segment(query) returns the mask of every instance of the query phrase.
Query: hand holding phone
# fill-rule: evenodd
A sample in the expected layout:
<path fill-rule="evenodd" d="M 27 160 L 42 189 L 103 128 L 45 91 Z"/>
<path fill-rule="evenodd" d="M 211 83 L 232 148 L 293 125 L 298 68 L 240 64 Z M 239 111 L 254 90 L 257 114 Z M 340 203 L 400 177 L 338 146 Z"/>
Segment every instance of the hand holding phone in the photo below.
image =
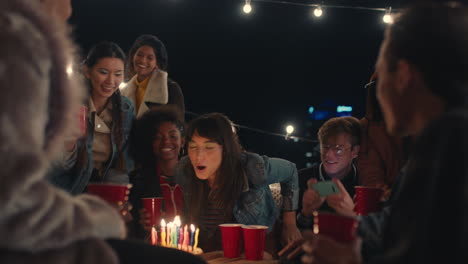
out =
<path fill-rule="evenodd" d="M 326 197 L 320 197 L 318 193 L 312 186 L 318 182 L 318 180 L 314 178 L 312 178 L 307 181 L 307 188 L 304 192 L 302 200 L 302 209 L 301 213 L 305 216 L 310 217 L 312 217 L 314 211 L 315 211 L 322 206 L 325 201 Z"/>
<path fill-rule="evenodd" d="M 338 186 L 332 181 L 321 181 L 312 185 L 312 188 L 317 191 L 320 197 L 327 196 L 331 194 L 336 194 L 340 193 Z"/>

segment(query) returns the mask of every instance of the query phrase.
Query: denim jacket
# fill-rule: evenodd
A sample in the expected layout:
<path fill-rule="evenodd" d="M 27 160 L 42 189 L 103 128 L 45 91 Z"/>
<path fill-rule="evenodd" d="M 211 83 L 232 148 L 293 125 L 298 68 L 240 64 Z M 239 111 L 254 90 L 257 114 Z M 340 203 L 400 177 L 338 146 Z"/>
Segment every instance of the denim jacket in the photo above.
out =
<path fill-rule="evenodd" d="M 93 169 L 93 162 L 92 151 L 94 132 L 94 118 L 87 118 L 87 137 L 77 141 L 77 151 L 85 147 L 86 147 L 87 157 L 85 166 L 76 163 L 73 167 L 67 170 L 60 164 L 56 164 L 52 169 L 48 177 L 53 184 L 67 191 L 72 194 L 79 194 L 84 191 L 91 177 Z M 123 156 L 125 160 L 127 171 L 125 172 L 119 172 L 113 169 L 118 156 L 118 152 L 116 140 L 116 123 L 113 122 L 111 130 L 111 138 L 112 154 L 106 166 L 103 180 L 107 182 L 124 183 L 129 183 L 128 173 L 132 171 L 134 167 L 134 162 L 130 154 L 129 148 L 130 134 L 133 123 L 134 115 L 133 116 L 134 109 L 133 105 L 127 97 L 122 96 L 121 104 L 121 108 L 123 120 Z"/>
<path fill-rule="evenodd" d="M 249 225 L 265 225 L 271 230 L 279 215 L 279 209 L 275 203 L 269 185 L 273 183 L 281 183 L 281 192 L 283 200 L 281 209 L 285 211 L 297 211 L 299 191 L 297 170 L 295 164 L 283 159 L 275 158 L 271 158 L 253 153 L 244 152 L 241 157 L 243 167 L 245 171 L 245 184 L 239 199 L 235 204 L 233 208 L 233 214 L 238 223 Z M 178 164 L 175 171 L 175 177 L 184 190 L 184 200 L 189 202 L 190 196 L 190 190 L 184 183 L 187 175 L 184 175 L 183 169 L 191 161 L 185 156 Z"/>

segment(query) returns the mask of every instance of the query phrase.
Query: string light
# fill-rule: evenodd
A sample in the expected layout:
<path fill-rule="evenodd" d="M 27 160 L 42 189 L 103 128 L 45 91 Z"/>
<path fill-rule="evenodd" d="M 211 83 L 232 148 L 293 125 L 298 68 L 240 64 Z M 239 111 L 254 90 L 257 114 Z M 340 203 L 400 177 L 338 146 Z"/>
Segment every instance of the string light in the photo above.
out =
<path fill-rule="evenodd" d="M 318 6 L 314 9 L 313 13 L 315 17 L 321 17 L 323 13 L 322 8 L 319 6 Z"/>
<path fill-rule="evenodd" d="M 287 125 L 285 131 L 286 129 L 286 133 L 285 138 L 287 141 L 290 137 L 290 136 L 294 131 L 294 126 L 290 125 Z"/>
<path fill-rule="evenodd" d="M 319 140 L 314 140 L 312 139 L 288 135 L 288 137 L 286 138 L 287 134 L 283 134 L 271 132 L 259 129 L 233 123 L 232 125 L 239 129 L 240 128 L 247 130 L 248 130 L 262 134 L 281 137 L 284 138 L 289 139 L 293 139 L 295 143 L 296 142 L 300 141 L 304 142 L 307 142 L 317 144 Z M 200 116 L 200 114 L 188 111 L 185 111 L 186 114 L 194 116 Z M 293 129 L 294 131 L 294 126 Z"/>
<path fill-rule="evenodd" d="M 251 13 L 252 9 L 251 4 L 251 0 L 245 0 L 245 3 L 243 7 L 243 12 L 247 14 Z"/>
<path fill-rule="evenodd" d="M 391 7 L 385 8 L 377 8 L 361 6 L 353 6 L 337 5 L 315 4 L 292 2 L 281 0 L 245 0 L 245 4 L 243 8 L 244 12 L 248 14 L 252 11 L 251 1 L 278 4 L 283 4 L 299 6 L 314 7 L 313 13 L 315 17 L 321 17 L 323 14 L 323 8 L 335 8 L 346 9 L 365 10 L 374 11 L 385 12 L 383 19 L 384 23 L 390 24 L 393 23 L 393 17 L 391 11 Z"/>
<path fill-rule="evenodd" d="M 393 18 L 391 12 L 391 7 L 390 7 L 386 10 L 385 14 L 382 19 L 383 19 L 383 22 L 387 24 L 392 24 L 393 22 Z"/>

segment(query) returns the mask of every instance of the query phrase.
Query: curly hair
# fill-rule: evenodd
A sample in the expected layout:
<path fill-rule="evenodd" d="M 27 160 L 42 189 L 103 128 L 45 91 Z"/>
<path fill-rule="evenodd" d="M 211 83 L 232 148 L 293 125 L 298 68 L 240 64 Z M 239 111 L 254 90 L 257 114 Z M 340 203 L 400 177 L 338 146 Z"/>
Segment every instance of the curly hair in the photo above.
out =
<path fill-rule="evenodd" d="M 165 122 L 169 122 L 174 124 L 180 132 L 182 137 L 184 136 L 185 125 L 181 118 L 182 114 L 177 106 L 168 104 L 170 105 L 163 105 L 152 108 L 136 121 L 134 136 L 135 142 L 134 153 L 136 160 L 136 162 L 144 166 L 151 166 L 156 162 L 156 157 L 153 151 L 153 144 L 154 138 L 161 124 Z"/>
<path fill-rule="evenodd" d="M 134 65 L 133 64 L 133 58 L 138 49 L 143 46 L 150 46 L 153 50 L 156 56 L 156 61 L 158 68 L 164 71 L 167 71 L 168 65 L 168 57 L 166 48 L 162 41 L 155 36 L 151 35 L 140 35 L 135 41 L 129 51 L 127 59 L 126 67 L 127 79 L 129 79 L 135 75 Z"/>

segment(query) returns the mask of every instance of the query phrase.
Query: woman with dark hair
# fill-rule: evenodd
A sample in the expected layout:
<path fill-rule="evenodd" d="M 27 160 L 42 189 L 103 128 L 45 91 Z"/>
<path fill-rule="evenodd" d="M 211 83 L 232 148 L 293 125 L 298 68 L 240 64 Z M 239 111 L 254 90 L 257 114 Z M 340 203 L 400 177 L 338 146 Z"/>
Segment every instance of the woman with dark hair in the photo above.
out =
<path fill-rule="evenodd" d="M 409 144 L 409 137 L 402 138 L 389 135 L 386 128 L 381 109 L 376 96 L 376 88 L 377 76 L 375 72 L 371 77 L 370 81 L 366 86 L 367 90 L 366 107 L 366 112 L 364 117 L 359 121 L 363 127 L 361 141 L 361 145 L 357 160 L 358 169 L 360 176 L 360 181 L 361 185 L 368 186 L 379 187 L 384 190 L 384 200 L 390 197 L 392 187 L 400 171 L 406 162 Z"/>
<path fill-rule="evenodd" d="M 110 42 L 100 42 L 91 48 L 83 64 L 83 72 L 89 84 L 89 91 L 90 97 L 87 105 L 88 109 L 87 118 L 87 129 L 85 137 L 78 140 L 71 140 L 66 142 L 66 162 L 64 167 L 65 171 L 55 172 L 52 181 L 57 185 L 74 194 L 82 193 L 89 181 L 124 183 L 129 183 L 128 174 L 133 168 L 133 161 L 129 153 L 129 137 L 133 119 L 133 106 L 129 99 L 120 94 L 119 88 L 124 76 L 124 67 L 125 55 L 117 44 Z"/>
<path fill-rule="evenodd" d="M 179 85 L 168 77 L 168 58 L 166 49 L 163 43 L 156 37 L 152 35 L 141 35 L 135 41 L 130 49 L 127 61 L 127 73 L 129 80 L 126 86 L 122 91 L 123 95 L 127 96 L 131 100 L 135 106 L 135 114 L 139 119 L 146 111 L 154 106 L 168 104 L 173 104 L 178 106 L 184 116 L 185 110 L 184 99 L 183 94 Z"/>
<path fill-rule="evenodd" d="M 135 131 L 135 155 L 137 168 L 130 178 L 133 185 L 132 191 L 130 195 L 130 202 L 135 206 L 132 212 L 134 220 L 131 227 L 133 230 L 131 235 L 140 238 L 145 237 L 151 226 L 145 224 L 144 218 L 146 218 L 145 213 L 141 213 L 142 205 L 141 198 L 164 197 L 164 219 L 172 219 L 177 215 L 181 216 L 183 207 L 183 197 L 181 187 L 175 183 L 173 176 L 175 167 L 179 160 L 179 156 L 183 147 L 185 141 L 184 136 L 184 124 L 179 110 L 176 106 L 170 105 L 164 105 L 148 111 L 136 122 Z"/>
<path fill-rule="evenodd" d="M 176 180 L 183 186 L 187 210 L 186 217 L 200 226 L 201 237 L 200 246 L 206 251 L 220 249 L 221 241 L 218 224 L 233 222 L 250 225 L 266 225 L 271 231 L 280 213 L 272 195 L 269 185 L 273 183 L 281 183 L 283 226 L 282 241 L 287 242 L 301 236 L 296 224 L 295 214 L 298 204 L 298 197 L 299 191 L 296 165 L 286 160 L 262 156 L 244 151 L 241 147 L 232 122 L 225 116 L 219 113 L 211 113 L 199 117 L 191 121 L 188 126 L 186 139 L 188 143 L 188 157 L 181 160 L 176 168 Z"/>

